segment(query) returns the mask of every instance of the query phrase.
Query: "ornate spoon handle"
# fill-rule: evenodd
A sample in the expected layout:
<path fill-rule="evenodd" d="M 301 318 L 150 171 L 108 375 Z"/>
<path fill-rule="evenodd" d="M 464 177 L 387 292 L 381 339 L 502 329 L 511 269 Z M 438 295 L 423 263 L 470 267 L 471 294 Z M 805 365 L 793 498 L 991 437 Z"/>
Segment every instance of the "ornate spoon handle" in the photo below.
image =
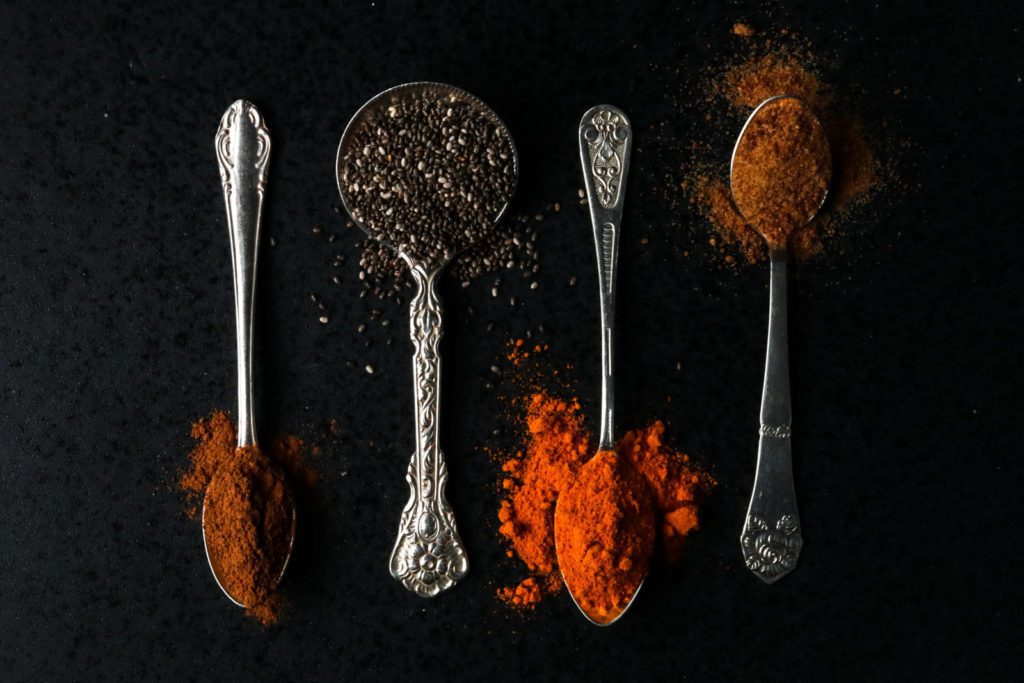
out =
<path fill-rule="evenodd" d="M 466 574 L 468 567 L 467 557 L 456 527 L 455 518 L 444 492 L 448 474 L 438 437 L 440 397 L 440 377 L 441 363 L 438 347 L 442 334 L 442 310 L 437 291 L 437 282 L 444 265 L 429 267 L 402 254 L 419 289 L 411 304 L 411 336 L 414 346 L 413 366 L 416 422 L 416 451 L 412 458 L 406 478 L 410 487 L 410 499 L 403 511 L 398 535 L 390 562 L 391 574 L 410 590 L 423 597 L 432 597 L 452 586 Z"/>
<path fill-rule="evenodd" d="M 238 420 L 238 446 L 252 446 L 256 441 L 252 379 L 252 330 L 257 252 L 262 205 L 265 190 L 270 149 L 270 136 L 262 116 L 252 103 L 239 99 L 231 105 L 223 116 L 215 140 L 215 144 L 223 187 L 231 243 L 236 317 Z"/>
<path fill-rule="evenodd" d="M 796 501 L 791 455 L 791 408 L 789 378 L 786 286 L 787 256 L 784 248 L 771 248 L 770 309 L 766 366 L 760 417 L 760 438 L 754 487 L 741 537 L 741 544 L 745 563 L 752 572 L 767 583 L 772 583 L 794 569 L 803 543 Z"/>
<path fill-rule="evenodd" d="M 617 108 L 609 105 L 598 105 L 587 111 L 582 118 L 579 129 L 581 161 L 593 228 L 600 283 L 602 371 L 601 420 L 599 449 L 605 450 L 614 448 L 614 379 L 613 356 L 616 276 L 619 245 L 619 235 L 632 139 L 631 125 L 625 114 Z"/>

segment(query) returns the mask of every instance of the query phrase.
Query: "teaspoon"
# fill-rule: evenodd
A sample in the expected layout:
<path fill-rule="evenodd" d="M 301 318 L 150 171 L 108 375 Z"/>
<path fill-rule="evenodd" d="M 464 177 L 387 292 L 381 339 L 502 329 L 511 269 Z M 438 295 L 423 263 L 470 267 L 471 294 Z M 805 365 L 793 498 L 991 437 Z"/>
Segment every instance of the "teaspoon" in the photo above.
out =
<path fill-rule="evenodd" d="M 758 457 L 754 484 L 740 540 L 746 567 L 766 583 L 773 583 L 795 568 L 803 543 L 800 520 L 797 508 L 791 456 L 791 403 L 789 377 L 786 288 L 788 237 L 811 221 L 825 201 L 831 177 L 831 159 L 827 138 L 819 121 L 801 100 L 790 96 L 777 96 L 765 100 L 751 113 L 738 138 L 733 151 L 730 170 L 733 199 L 738 211 L 768 242 L 770 257 L 770 305 L 766 362 L 760 416 Z M 806 126 L 804 144 L 794 147 L 791 156 L 783 156 L 779 145 L 773 145 L 775 167 L 780 170 L 816 159 L 824 159 L 821 183 L 793 185 L 785 180 L 794 176 L 785 172 L 769 174 L 772 185 L 764 194 L 784 200 L 796 192 L 811 192 L 800 205 L 805 211 L 778 212 L 774 223 L 765 213 L 765 205 L 750 200 L 738 185 L 737 164 L 746 164 L 759 140 L 778 132 L 765 123 L 778 107 L 798 107 L 797 116 Z"/>
<path fill-rule="evenodd" d="M 422 597 L 432 597 L 454 586 L 468 571 L 467 556 L 456 526 L 455 516 L 445 494 L 448 472 L 439 441 L 439 424 L 441 364 L 439 345 L 442 334 L 442 311 L 437 284 L 448 260 L 428 258 L 397 249 L 380 230 L 370 229 L 354 210 L 352 190 L 344 178 L 344 160 L 356 149 L 358 133 L 363 127 L 379 120 L 395 105 L 420 99 L 457 102 L 468 106 L 492 125 L 494 134 L 504 139 L 511 151 L 509 162 L 514 179 L 499 211 L 490 217 L 489 229 L 493 230 L 507 209 L 518 175 L 518 157 L 508 129 L 493 111 L 476 97 L 454 86 L 429 82 L 414 82 L 393 87 L 378 94 L 361 107 L 347 125 L 340 141 L 336 164 L 337 183 L 343 204 L 352 221 L 372 238 L 394 249 L 405 262 L 417 286 L 417 292 L 410 304 L 411 338 L 414 346 L 413 369 L 416 445 L 406 476 L 410 489 L 410 497 L 402 513 L 397 537 L 390 560 L 390 574 L 409 590 Z M 461 244 L 463 250 L 472 244 Z"/>
<path fill-rule="evenodd" d="M 590 468 L 609 467 L 620 473 L 631 465 L 620 461 L 615 451 L 614 428 L 614 371 L 613 360 L 616 277 L 625 187 L 633 136 L 630 122 L 622 111 L 610 105 L 599 105 L 588 110 L 582 118 L 579 129 L 580 156 L 594 235 L 600 287 L 602 372 L 601 391 L 601 421 L 598 453 L 583 466 L 580 474 Z M 571 527 L 572 514 L 563 501 L 577 498 L 578 490 L 571 495 L 562 496 L 556 503 L 555 541 L 562 577 L 574 602 L 587 619 L 597 625 L 605 626 L 614 623 L 628 610 L 643 583 L 642 577 L 626 603 L 614 613 L 608 614 L 588 611 L 578 598 L 579 590 L 574 584 L 575 577 L 566 575 L 562 559 L 566 542 L 562 537 L 561 529 Z M 585 534 L 589 530 L 574 529 Z M 624 487 L 626 482 L 615 482 Z"/>
<path fill-rule="evenodd" d="M 270 151 L 270 136 L 263 117 L 252 103 L 240 99 L 231 105 L 223 116 L 215 138 L 215 145 L 223 187 L 231 243 L 236 325 L 238 416 L 238 449 L 257 447 L 254 411 L 252 373 L 252 334 L 257 253 L 262 205 L 265 191 Z M 210 550 L 206 521 L 210 493 L 222 476 L 227 476 L 225 467 L 208 486 L 203 506 L 204 546 L 209 564 L 216 581 L 228 598 L 241 607 L 250 607 L 229 592 L 224 579 L 225 573 Z M 296 528 L 296 510 L 294 497 L 289 492 L 287 500 L 290 511 L 290 529 L 287 550 L 283 557 L 271 558 L 280 563 L 275 583 L 280 583 L 291 557 Z M 284 475 L 274 463 L 268 462 L 265 466 L 273 468 L 273 478 L 284 482 Z M 259 519 L 263 511 L 254 511 Z"/>

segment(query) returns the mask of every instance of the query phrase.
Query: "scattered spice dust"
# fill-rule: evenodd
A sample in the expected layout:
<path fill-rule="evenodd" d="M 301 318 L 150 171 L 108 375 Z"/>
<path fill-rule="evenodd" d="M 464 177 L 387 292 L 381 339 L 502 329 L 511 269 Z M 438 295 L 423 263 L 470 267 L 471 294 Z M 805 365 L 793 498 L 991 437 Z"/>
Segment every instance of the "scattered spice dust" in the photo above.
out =
<path fill-rule="evenodd" d="M 502 466 L 501 499 L 498 511 L 499 532 L 507 544 L 507 555 L 523 564 L 530 575 L 511 585 L 499 587 L 496 592 L 499 601 L 517 608 L 531 609 L 548 597 L 563 590 L 554 541 L 554 510 L 558 497 L 569 489 L 583 465 L 591 458 L 594 443 L 578 398 L 562 396 L 571 393 L 565 375 L 551 368 L 546 359 L 547 345 L 517 340 L 511 342 L 504 359 L 511 368 L 508 419 L 515 425 L 519 447 L 489 453 Z M 698 505 L 716 484 L 714 478 L 664 442 L 665 425 L 656 420 L 648 426 L 627 432 L 616 445 L 616 451 L 644 481 L 655 510 L 655 562 L 663 564 L 677 561 L 683 553 L 684 538 L 698 526 Z"/>
<path fill-rule="evenodd" d="M 216 411 L 208 417 L 197 420 L 192 426 L 191 435 L 195 443 L 189 454 L 189 465 L 178 477 L 178 486 L 185 500 L 185 514 L 191 519 L 200 521 L 204 496 L 210 487 L 211 500 L 207 508 L 207 528 L 211 550 L 231 593 L 247 605 L 246 613 L 266 625 L 277 622 L 282 605 L 280 597 L 273 591 L 280 568 L 280 560 L 287 551 L 285 543 L 290 537 L 290 509 L 292 496 L 300 500 L 309 495 L 318 475 L 309 464 L 309 458 L 320 453 L 318 448 L 293 435 L 285 435 L 273 439 L 268 448 L 237 448 L 236 424 L 226 411 Z"/>
<path fill-rule="evenodd" d="M 828 139 L 832 158 L 832 180 L 826 202 L 814 220 L 790 237 L 790 250 L 796 260 L 805 260 L 820 254 L 829 241 L 849 227 L 861 207 L 869 203 L 892 178 L 892 171 L 879 156 L 877 142 L 868 135 L 850 100 L 832 87 L 819 60 L 808 46 L 797 43 L 792 35 L 782 30 L 777 36 L 747 36 L 741 45 L 744 53 L 727 66 L 710 70 L 703 106 L 708 108 L 707 121 L 714 121 L 716 131 L 703 140 L 693 140 L 684 177 L 677 183 L 689 203 L 712 230 L 707 243 L 730 265 L 739 261 L 754 263 L 765 260 L 769 252 L 764 239 L 747 224 L 735 208 L 729 184 L 729 158 L 733 143 L 748 115 L 760 102 L 777 95 L 791 95 L 802 99 L 820 119 Z"/>
<path fill-rule="evenodd" d="M 735 22 L 732 27 L 732 33 L 743 38 L 748 38 L 752 37 L 756 34 L 756 30 L 748 24 L 741 22 Z"/>

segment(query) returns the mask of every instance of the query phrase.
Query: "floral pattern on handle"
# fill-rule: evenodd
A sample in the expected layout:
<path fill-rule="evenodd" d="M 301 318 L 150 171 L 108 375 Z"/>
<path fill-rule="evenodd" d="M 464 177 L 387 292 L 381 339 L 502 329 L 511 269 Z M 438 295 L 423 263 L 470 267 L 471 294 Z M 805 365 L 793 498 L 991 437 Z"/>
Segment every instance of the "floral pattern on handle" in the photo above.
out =
<path fill-rule="evenodd" d="M 752 514 L 747 517 L 741 537 L 741 544 L 746 566 L 764 580 L 770 582 L 793 570 L 796 565 L 803 543 L 798 520 L 794 515 L 783 515 L 772 528 L 762 517 Z"/>
<path fill-rule="evenodd" d="M 406 478 L 410 488 L 410 498 L 403 511 L 398 535 L 391 559 L 391 574 L 410 590 L 423 597 L 432 597 L 451 587 L 466 574 L 468 567 L 467 557 L 456 527 L 454 515 L 444 493 L 448 475 L 443 455 L 439 448 L 438 429 L 440 377 L 440 359 L 438 348 L 442 333 L 442 310 L 437 293 L 437 281 L 442 271 L 441 267 L 430 268 L 403 255 L 419 290 L 411 303 L 411 335 L 414 346 L 414 384 L 417 433 L 417 449 L 411 460 Z"/>
<path fill-rule="evenodd" d="M 583 138 L 587 143 L 592 175 L 598 200 L 602 207 L 611 208 L 618 203 L 623 173 L 625 148 L 630 131 L 629 124 L 617 112 L 602 108 L 596 112 L 582 130 Z"/>

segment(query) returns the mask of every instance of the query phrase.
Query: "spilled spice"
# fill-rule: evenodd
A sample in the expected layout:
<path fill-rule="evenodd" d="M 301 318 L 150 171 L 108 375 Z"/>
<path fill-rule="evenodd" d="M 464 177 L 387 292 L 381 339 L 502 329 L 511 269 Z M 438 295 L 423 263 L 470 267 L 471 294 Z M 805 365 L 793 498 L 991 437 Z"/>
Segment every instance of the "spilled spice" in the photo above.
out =
<path fill-rule="evenodd" d="M 657 544 L 661 558 L 671 563 L 679 559 L 683 551 L 685 536 L 698 527 L 698 507 L 701 500 L 717 484 L 709 473 L 691 464 L 689 456 L 675 451 L 664 443 L 665 425 L 659 420 L 644 428 L 628 431 L 617 444 L 617 450 L 646 481 L 653 497 L 654 506 L 659 512 Z"/>
<path fill-rule="evenodd" d="M 837 93 L 823 76 L 819 61 L 808 48 L 795 45 L 779 36 L 744 40 L 746 55 L 723 69 L 713 71 L 707 86 L 708 120 L 720 121 L 714 139 L 693 141 L 685 176 L 679 184 L 688 201 L 713 230 L 708 242 L 729 263 L 735 263 L 737 257 L 751 264 L 767 258 L 768 250 L 764 240 L 735 209 L 729 183 L 729 160 L 732 144 L 744 121 L 754 108 L 769 97 L 787 95 L 798 97 L 814 111 L 824 127 L 832 158 L 832 181 L 826 202 L 816 218 L 790 238 L 791 252 L 796 259 L 804 260 L 821 253 L 826 243 L 850 224 L 858 209 L 871 201 L 891 174 L 879 159 L 876 148 L 848 99 Z"/>
<path fill-rule="evenodd" d="M 192 425 L 191 434 L 195 444 L 189 454 L 189 467 L 181 473 L 177 484 L 185 499 L 185 514 L 192 519 L 200 519 L 204 498 L 209 487 L 205 521 L 209 551 L 230 593 L 246 605 L 246 613 L 264 624 L 277 622 L 282 604 L 274 591 L 291 536 L 291 509 L 294 498 L 307 496 L 318 475 L 307 463 L 308 457 L 318 452 L 296 436 L 288 435 L 275 438 L 267 449 L 237 447 L 236 425 L 226 411 L 216 411 L 207 418 L 199 419 Z"/>
<path fill-rule="evenodd" d="M 744 38 L 748 38 L 752 37 L 756 34 L 756 30 L 748 24 L 741 22 L 737 22 L 733 24 L 732 29 L 733 34 Z"/>
<path fill-rule="evenodd" d="M 502 466 L 502 498 L 498 512 L 499 532 L 508 544 L 507 554 L 525 564 L 531 575 L 512 585 L 497 588 L 498 599 L 514 607 L 533 608 L 547 596 L 560 592 L 563 586 L 554 543 L 554 507 L 560 495 L 566 492 L 592 454 L 592 439 L 578 399 L 558 396 L 569 391 L 563 374 L 545 367 L 547 346 L 518 340 L 511 343 L 505 359 L 511 367 L 512 396 L 506 397 L 512 410 L 510 418 L 520 432 L 521 446 L 511 451 L 491 453 Z M 627 432 L 616 445 L 616 451 L 644 481 L 654 509 L 655 562 L 665 564 L 680 559 L 686 535 L 697 528 L 697 506 L 716 484 L 708 473 L 692 464 L 687 456 L 667 446 L 663 441 L 665 427 L 659 420 L 644 428 Z"/>

